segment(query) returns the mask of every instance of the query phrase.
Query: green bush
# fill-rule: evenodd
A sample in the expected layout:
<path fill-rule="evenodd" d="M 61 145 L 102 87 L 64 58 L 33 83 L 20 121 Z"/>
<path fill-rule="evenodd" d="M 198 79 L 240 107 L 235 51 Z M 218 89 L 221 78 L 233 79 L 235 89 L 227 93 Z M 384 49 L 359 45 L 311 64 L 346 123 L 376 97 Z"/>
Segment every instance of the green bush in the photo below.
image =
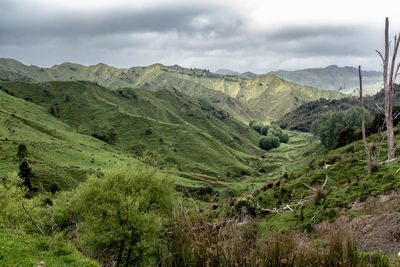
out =
<path fill-rule="evenodd" d="M 249 121 L 249 127 L 252 127 L 254 124 L 261 123 L 260 120 L 256 119 L 253 119 Z"/>
<path fill-rule="evenodd" d="M 268 136 L 261 138 L 261 139 L 259 143 L 259 147 L 267 151 L 273 148 L 275 148 L 279 147 L 280 143 L 279 141 L 280 141 L 278 137 L 274 136 Z"/>
<path fill-rule="evenodd" d="M 270 125 L 264 125 L 261 130 L 261 134 L 265 136 L 268 134 L 269 126 Z"/>
<path fill-rule="evenodd" d="M 0 226 L 7 228 L 13 228 L 19 226 L 21 222 L 25 220 L 21 204 L 25 194 L 25 189 L 22 184 L 23 184 L 23 180 L 16 173 L 12 173 L 0 183 Z"/>
<path fill-rule="evenodd" d="M 254 119 L 249 121 L 249 125 L 252 129 L 256 131 L 260 134 L 263 135 L 267 135 L 267 134 L 269 127 L 268 125 L 264 125 L 261 121 L 257 119 Z"/>
<path fill-rule="evenodd" d="M 28 153 L 27 148 L 25 144 L 19 144 L 18 147 L 17 157 L 20 158 L 24 158 L 26 157 Z"/>
<path fill-rule="evenodd" d="M 268 133 L 269 136 L 275 136 L 279 138 L 280 139 L 282 134 L 282 130 L 279 126 L 275 125 L 272 125 L 269 130 Z"/>
<path fill-rule="evenodd" d="M 344 130 L 347 128 L 351 128 L 356 129 L 361 127 L 361 113 L 359 107 L 352 107 L 344 111 L 338 112 L 330 112 L 326 113 L 318 120 L 313 122 L 311 126 L 311 133 L 312 133 L 320 138 L 322 144 L 329 149 L 332 149 L 336 140 L 342 132 Z M 372 119 L 372 117 L 369 112 L 365 109 L 365 123 L 369 123 Z"/>
<path fill-rule="evenodd" d="M 282 135 L 280 137 L 280 142 L 283 143 L 288 143 L 289 141 L 289 135 L 286 133 L 282 133 Z"/>
<path fill-rule="evenodd" d="M 119 264 L 123 262 L 130 266 L 143 265 L 151 260 L 151 256 L 156 248 L 160 231 L 165 219 L 170 215 L 173 198 L 173 180 L 169 177 L 158 172 L 153 168 L 136 164 L 105 173 L 101 179 L 94 175 L 90 176 L 86 182 L 80 184 L 75 190 L 61 194 L 59 198 L 54 201 L 54 205 L 56 212 L 56 223 L 63 229 L 68 229 L 75 224 L 79 225 L 80 236 L 78 241 L 91 256 L 103 261 L 115 260 Z"/>
<path fill-rule="evenodd" d="M 31 168 L 30 169 L 29 164 L 25 161 L 23 161 L 19 166 L 20 173 L 19 171 L 18 175 L 23 179 L 23 185 L 27 187 L 29 191 L 32 190 L 31 178 L 35 177 L 34 176 L 34 175 Z"/>

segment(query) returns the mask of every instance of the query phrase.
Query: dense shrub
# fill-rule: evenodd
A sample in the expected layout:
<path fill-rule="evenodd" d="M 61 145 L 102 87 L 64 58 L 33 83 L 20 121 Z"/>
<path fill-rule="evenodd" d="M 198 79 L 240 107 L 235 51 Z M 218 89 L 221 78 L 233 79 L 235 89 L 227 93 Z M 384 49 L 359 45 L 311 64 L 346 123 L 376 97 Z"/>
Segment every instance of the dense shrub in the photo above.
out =
<path fill-rule="evenodd" d="M 27 149 L 26 145 L 24 144 L 19 144 L 18 147 L 17 157 L 20 158 L 24 158 L 26 157 L 28 152 Z"/>
<path fill-rule="evenodd" d="M 380 132 L 378 131 L 386 130 L 386 126 L 384 113 L 380 112 L 375 115 L 373 120 L 366 126 L 366 130 L 368 136 L 372 134 Z M 398 103 L 393 106 L 393 126 L 397 126 L 400 121 L 400 103 Z"/>
<path fill-rule="evenodd" d="M 275 136 L 279 138 L 279 140 L 282 134 L 282 129 L 277 125 L 272 125 L 269 130 L 268 133 L 269 136 Z"/>
<path fill-rule="evenodd" d="M 18 174 L 23 180 L 23 185 L 27 187 L 30 190 L 32 190 L 31 178 L 35 177 L 34 176 L 34 175 L 31 168 L 30 168 L 28 163 L 25 161 L 23 161 L 19 166 L 19 170 L 20 170 Z"/>
<path fill-rule="evenodd" d="M 58 107 L 56 106 L 51 106 L 48 111 L 50 114 L 56 117 L 60 116 L 59 115 L 59 111 L 60 112 Z"/>
<path fill-rule="evenodd" d="M 1 86 L 0 85 L 0 90 L 1 90 L 6 93 L 12 96 L 14 96 L 14 93 L 8 90 L 8 89 Z"/>
<path fill-rule="evenodd" d="M 22 184 L 23 184 L 23 179 L 16 174 L 18 173 L 12 173 L 0 183 L 0 226 L 14 228 L 20 225 L 20 223 L 24 221 L 25 217 L 24 219 L 20 206 L 24 197 L 25 193 L 25 189 Z"/>
<path fill-rule="evenodd" d="M 286 133 L 282 133 L 282 135 L 280 137 L 280 142 L 283 143 L 288 143 L 289 141 L 289 135 Z"/>
<path fill-rule="evenodd" d="M 254 119 L 249 121 L 249 126 L 260 134 L 266 136 L 273 136 L 278 137 L 280 143 L 288 143 L 289 139 L 289 135 L 287 133 L 283 133 L 282 129 L 277 125 L 272 125 L 270 126 L 263 123 L 259 120 L 258 119 Z"/>
<path fill-rule="evenodd" d="M 353 128 L 347 128 L 343 130 L 336 139 L 334 143 L 334 148 L 338 148 L 344 146 L 353 142 L 361 139 L 362 137 L 361 130 L 357 130 Z"/>
<path fill-rule="evenodd" d="M 91 136 L 109 144 L 111 144 L 115 142 L 117 138 L 117 134 L 114 128 L 110 128 L 107 132 L 108 133 L 103 134 L 99 133 L 93 133 Z"/>
<path fill-rule="evenodd" d="M 249 121 L 249 126 L 254 130 L 261 134 L 262 134 L 262 131 L 264 127 L 264 124 L 259 120 L 258 119 L 254 119 L 254 120 Z"/>
<path fill-rule="evenodd" d="M 259 143 L 259 147 L 267 151 L 271 149 L 279 147 L 280 143 L 279 137 L 273 136 L 268 136 L 261 138 L 261 139 Z"/>
<path fill-rule="evenodd" d="M 261 134 L 265 136 L 268 134 L 269 126 L 270 125 L 264 125 L 261 129 Z"/>
<path fill-rule="evenodd" d="M 322 144 L 329 149 L 334 148 L 334 144 L 336 140 L 343 130 L 347 128 L 351 128 L 356 129 L 361 127 L 361 113 L 359 107 L 353 107 L 341 112 L 330 112 L 326 113 L 318 120 L 313 122 L 311 126 L 311 131 L 314 135 L 319 136 Z M 373 119 L 369 112 L 365 109 L 365 122 L 368 123 Z"/>
<path fill-rule="evenodd" d="M 79 237 L 74 236 L 87 253 L 102 262 L 113 260 L 117 265 L 123 262 L 128 266 L 146 265 L 150 264 L 151 256 L 156 248 L 160 230 L 165 218 L 171 213 L 173 194 L 173 179 L 158 172 L 153 168 L 135 164 L 105 173 L 104 177 L 90 176 L 86 182 L 80 184 L 75 190 L 61 194 L 54 202 L 56 213 L 56 222 L 61 229 L 68 229 L 75 224 L 79 225 Z"/>

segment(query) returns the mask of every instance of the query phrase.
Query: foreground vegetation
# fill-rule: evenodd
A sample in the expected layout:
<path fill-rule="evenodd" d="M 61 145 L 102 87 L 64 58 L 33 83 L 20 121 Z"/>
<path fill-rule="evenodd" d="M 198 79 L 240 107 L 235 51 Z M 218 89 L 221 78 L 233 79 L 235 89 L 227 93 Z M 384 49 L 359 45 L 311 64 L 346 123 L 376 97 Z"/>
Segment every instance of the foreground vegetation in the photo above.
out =
<path fill-rule="evenodd" d="M 89 82 L 56 82 L 52 83 L 2 83 L 0 94 L 0 154 L 3 159 L 0 163 L 0 258 L 5 264 L 26 265 L 45 263 L 54 266 L 124 266 L 330 266 L 346 265 L 355 266 L 394 266 L 399 263 L 393 258 L 377 252 L 365 253 L 358 250 L 356 238 L 344 228 L 333 228 L 326 236 L 316 230 L 321 223 L 332 223 L 344 216 L 359 216 L 350 210 L 352 203 L 396 189 L 400 186 L 397 180 L 398 161 L 383 165 L 385 154 L 385 142 L 382 131 L 369 136 L 368 142 L 373 143 L 372 154 L 375 164 L 372 173 L 367 175 L 361 141 L 353 142 L 340 148 L 328 151 L 317 138 L 306 134 L 285 131 L 274 125 L 265 125 L 258 121 L 251 123 L 252 129 L 237 121 L 208 101 L 187 96 L 171 88 L 167 88 L 153 92 L 140 89 L 107 89 Z M 269 148 L 267 152 L 259 148 L 260 141 L 269 137 L 277 139 L 280 147 Z M 400 142 L 397 129 L 396 143 Z"/>

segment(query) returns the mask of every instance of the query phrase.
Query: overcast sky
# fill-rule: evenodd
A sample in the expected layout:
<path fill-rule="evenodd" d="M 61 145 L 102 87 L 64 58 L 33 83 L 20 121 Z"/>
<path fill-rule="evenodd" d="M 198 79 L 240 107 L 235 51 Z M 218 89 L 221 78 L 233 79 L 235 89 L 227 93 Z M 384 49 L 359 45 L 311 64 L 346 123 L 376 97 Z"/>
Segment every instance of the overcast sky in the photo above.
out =
<path fill-rule="evenodd" d="M 331 65 L 348 66 L 362 65 L 365 70 L 380 70 L 380 61 L 375 49 L 381 50 L 383 46 L 384 18 L 389 16 L 391 24 L 391 35 L 400 30 L 400 1 L 302 0 L 200 0 L 62 0 L 0 0 L 0 57 L 14 58 L 24 63 L 47 67 L 64 62 L 71 62 L 92 65 L 101 62 L 118 67 L 144 66 L 156 63 L 171 65 L 177 64 L 186 67 L 208 68 L 212 71 L 223 68 L 241 72 L 248 71 L 263 73 L 273 70 L 284 69 L 290 70 Z"/>

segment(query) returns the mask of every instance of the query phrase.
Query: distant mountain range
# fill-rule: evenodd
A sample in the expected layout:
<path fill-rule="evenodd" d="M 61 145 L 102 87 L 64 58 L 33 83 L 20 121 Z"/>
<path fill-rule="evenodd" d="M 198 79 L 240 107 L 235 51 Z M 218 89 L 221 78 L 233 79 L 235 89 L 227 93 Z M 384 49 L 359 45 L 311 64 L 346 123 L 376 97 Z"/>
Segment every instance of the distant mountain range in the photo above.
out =
<path fill-rule="evenodd" d="M 336 90 L 348 94 L 354 94 L 356 93 L 355 89 L 359 87 L 358 69 L 351 67 L 339 67 L 334 65 L 323 68 L 314 68 L 292 71 L 282 70 L 269 72 L 288 81 L 289 81 L 303 85 L 311 86 L 322 89 L 331 90 Z M 363 71 L 363 82 L 365 94 L 371 95 L 377 93 L 382 87 L 382 73 L 375 71 Z"/>
<path fill-rule="evenodd" d="M 275 120 L 297 107 L 306 102 L 322 98 L 331 99 L 337 99 L 345 96 L 336 91 L 323 90 L 308 86 L 299 85 L 282 79 L 273 74 L 260 75 L 248 78 L 237 76 L 216 74 L 203 69 L 193 69 L 183 68 L 177 65 L 167 66 L 156 64 L 146 67 L 134 67 L 127 69 L 116 68 L 100 63 L 96 65 L 88 66 L 70 63 L 64 63 L 48 68 L 41 68 L 33 65 L 27 66 L 15 60 L 2 58 L 0 62 L 0 81 L 37 81 L 41 82 L 50 81 L 68 81 L 85 80 L 94 82 L 109 88 L 122 88 L 126 87 L 141 88 L 152 90 L 168 87 L 172 87 L 188 95 L 200 98 L 205 98 L 211 101 L 236 118 L 246 123 L 253 118 L 258 118 L 264 121 Z"/>

